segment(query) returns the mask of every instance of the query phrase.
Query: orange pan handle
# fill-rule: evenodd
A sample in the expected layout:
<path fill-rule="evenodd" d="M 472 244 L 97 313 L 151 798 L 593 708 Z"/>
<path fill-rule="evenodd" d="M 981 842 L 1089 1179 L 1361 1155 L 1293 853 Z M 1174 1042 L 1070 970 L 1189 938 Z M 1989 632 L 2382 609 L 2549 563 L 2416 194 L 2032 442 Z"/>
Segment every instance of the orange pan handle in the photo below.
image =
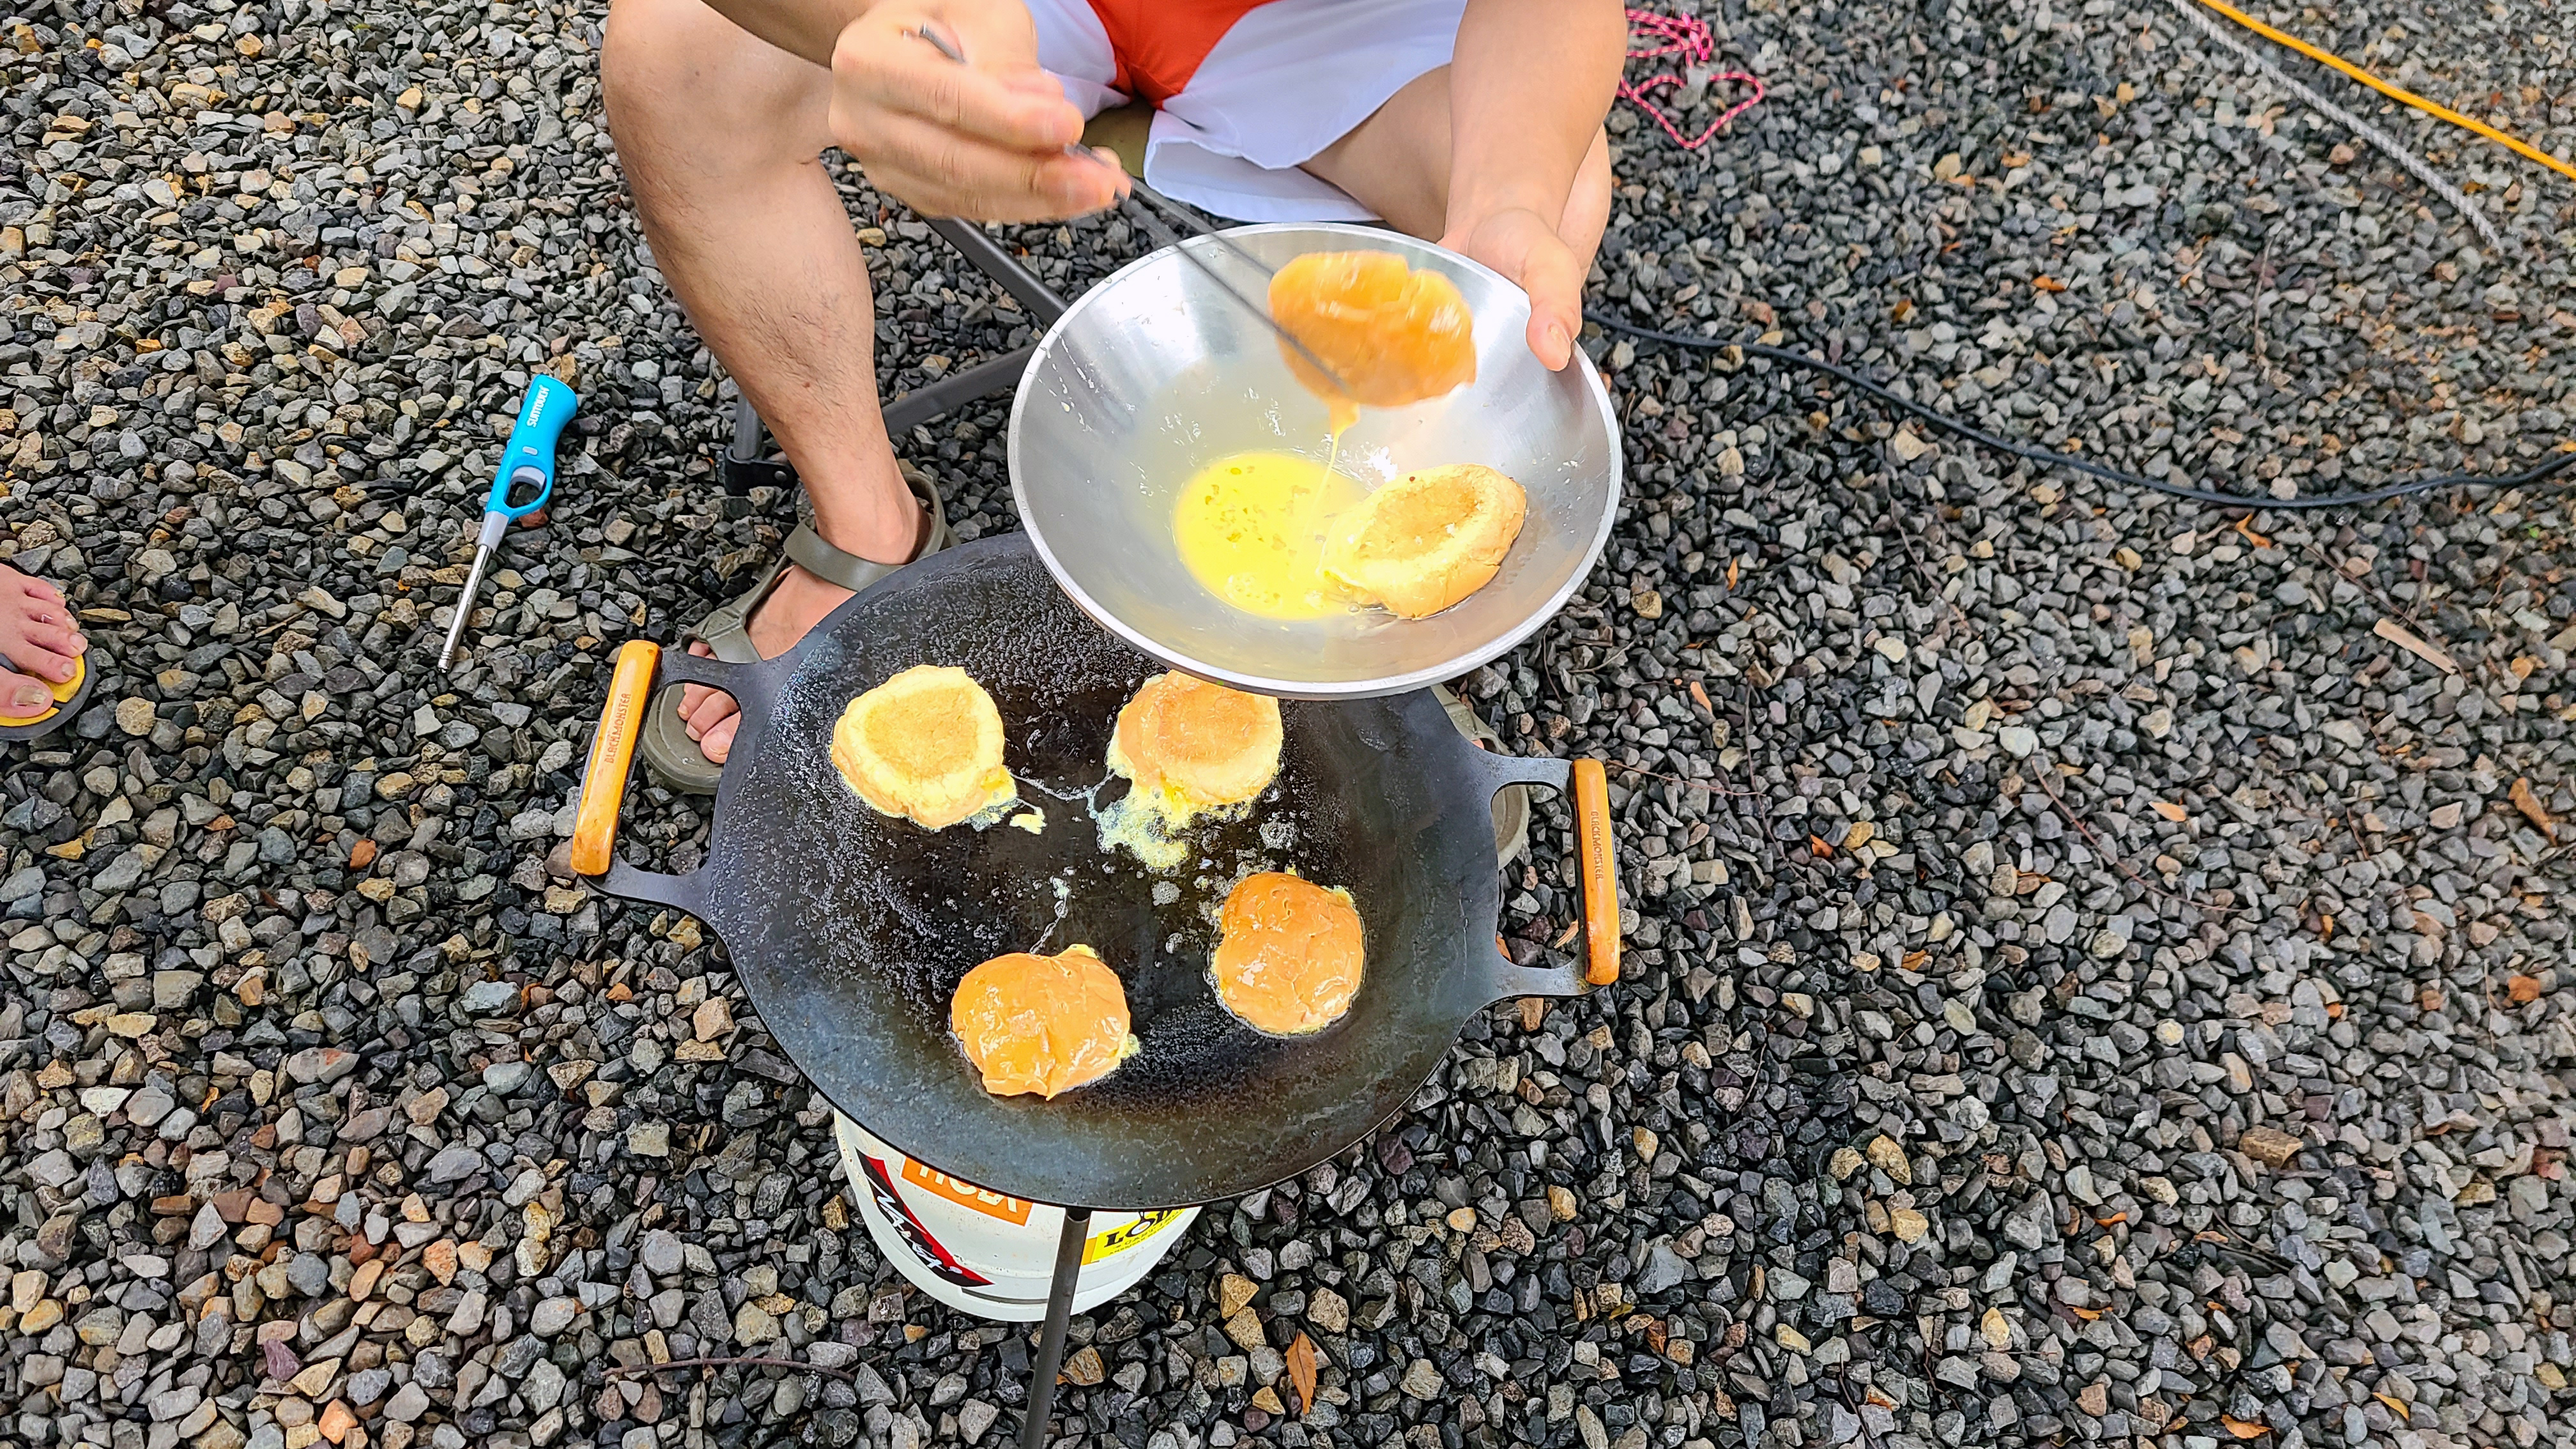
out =
<path fill-rule="evenodd" d="M 1572 762 L 1571 780 L 1587 952 L 1585 979 L 1590 986 L 1605 986 L 1618 981 L 1621 949 L 1620 910 L 1606 771 L 1602 761 L 1586 758 Z"/>
<path fill-rule="evenodd" d="M 620 648 L 586 766 L 569 859 L 574 872 L 587 876 L 603 875 L 612 864 L 619 814 L 641 725 L 650 698 L 661 651 L 656 643 L 631 639 Z"/>

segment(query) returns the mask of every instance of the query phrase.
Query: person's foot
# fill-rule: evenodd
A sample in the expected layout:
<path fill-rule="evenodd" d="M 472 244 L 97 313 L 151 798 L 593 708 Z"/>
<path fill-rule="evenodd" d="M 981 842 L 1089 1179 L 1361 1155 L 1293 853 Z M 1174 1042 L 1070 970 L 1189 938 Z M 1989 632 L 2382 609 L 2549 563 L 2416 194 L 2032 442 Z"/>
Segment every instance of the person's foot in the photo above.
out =
<path fill-rule="evenodd" d="M 762 659 L 774 658 L 792 648 L 809 630 L 853 595 L 851 591 L 819 578 L 801 566 L 790 564 L 746 623 L 751 642 Z M 739 723 L 739 710 L 731 695 L 703 686 L 687 685 L 677 707 L 686 731 L 711 764 L 725 763 Z M 910 562 L 929 543 L 937 521 L 924 509 L 911 552 L 901 561 Z M 689 652 L 704 658 L 714 651 L 702 640 L 690 643 Z"/>
<path fill-rule="evenodd" d="M 15 670 L 0 669 L 0 713 L 23 716 L 40 712 L 53 702 L 52 686 L 72 680 L 77 658 L 87 650 L 86 640 L 75 627 L 70 609 L 57 588 L 0 564 L 0 654 Z"/>

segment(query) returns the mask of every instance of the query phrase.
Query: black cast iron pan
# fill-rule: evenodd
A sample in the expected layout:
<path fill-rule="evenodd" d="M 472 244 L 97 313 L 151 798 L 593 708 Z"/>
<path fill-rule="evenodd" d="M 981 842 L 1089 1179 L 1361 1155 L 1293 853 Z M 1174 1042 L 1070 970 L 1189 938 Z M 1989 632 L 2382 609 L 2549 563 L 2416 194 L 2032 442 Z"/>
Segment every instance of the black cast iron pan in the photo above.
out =
<path fill-rule="evenodd" d="M 1488 804 L 1506 783 L 1566 787 L 1569 762 L 1490 755 L 1466 743 L 1428 692 L 1338 704 L 1285 701 L 1282 772 L 1244 820 L 1200 828 L 1191 861 L 1167 876 L 1102 847 L 1091 811 L 1125 788 L 1102 764 L 1117 710 L 1158 665 L 1093 624 L 1056 587 L 1021 534 L 966 544 L 910 566 L 839 608 L 785 657 L 749 667 L 626 645 L 585 779 L 574 863 L 610 893 L 687 911 L 717 929 L 766 1028 L 833 1105 L 912 1157 L 990 1190 L 1052 1204 L 1127 1209 L 1179 1206 L 1238 1196 L 1304 1170 L 1366 1135 L 1429 1078 L 1469 1013 L 1504 997 L 1571 994 L 1616 977 L 1616 909 L 1604 798 L 1584 809 L 1589 915 L 1598 921 L 1589 967 L 1518 968 L 1497 951 L 1498 886 Z M 923 663 L 962 666 L 989 691 L 1006 723 L 1007 763 L 1046 827 L 925 830 L 875 813 L 845 785 L 828 758 L 830 730 L 849 700 L 905 668 Z M 1123 979 L 1141 1049 L 1107 1078 L 1049 1101 L 988 1096 L 946 1026 L 951 992 L 965 971 L 996 954 L 1090 944 Z M 1221 1009 L 1206 978 L 1215 909 L 1235 880 L 1255 869 L 1285 869 L 1350 891 L 1362 916 L 1367 966 L 1349 1014 L 1315 1036 L 1290 1040 L 1256 1034 Z M 719 790 L 705 865 L 680 877 L 615 862 L 610 848 L 638 712 L 666 677 L 718 686 L 738 699 L 743 716 Z M 1577 797 L 1598 794 L 1594 764 Z"/>

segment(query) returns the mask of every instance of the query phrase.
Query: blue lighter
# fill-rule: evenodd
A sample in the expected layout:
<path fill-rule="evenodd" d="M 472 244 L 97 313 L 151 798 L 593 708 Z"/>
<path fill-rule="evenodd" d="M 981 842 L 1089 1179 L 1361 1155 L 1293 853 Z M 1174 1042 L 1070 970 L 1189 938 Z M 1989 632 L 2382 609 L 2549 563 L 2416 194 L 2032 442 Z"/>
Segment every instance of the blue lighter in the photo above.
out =
<path fill-rule="evenodd" d="M 487 499 L 476 552 L 438 661 L 439 668 L 447 667 L 456 651 L 486 567 L 511 522 L 544 508 L 550 499 L 555 475 L 557 441 L 576 410 L 578 398 L 571 386 L 550 375 L 541 374 L 532 379 L 518 409 L 516 421 L 498 463 Z M 513 494 L 530 489 L 523 501 L 513 502 Z"/>

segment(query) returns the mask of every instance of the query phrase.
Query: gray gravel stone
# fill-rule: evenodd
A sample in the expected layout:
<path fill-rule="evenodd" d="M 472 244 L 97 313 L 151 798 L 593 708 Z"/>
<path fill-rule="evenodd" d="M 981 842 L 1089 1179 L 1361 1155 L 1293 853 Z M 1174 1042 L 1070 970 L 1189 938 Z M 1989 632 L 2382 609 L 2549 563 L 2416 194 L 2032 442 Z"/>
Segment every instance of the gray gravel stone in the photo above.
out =
<path fill-rule="evenodd" d="M 428 1164 L 428 1173 L 432 1183 L 449 1183 L 466 1179 L 482 1171 L 485 1166 L 482 1156 L 471 1149 L 460 1146 L 453 1146 L 440 1151 Z"/>
<path fill-rule="evenodd" d="M 550 1361 L 541 1360 L 528 1373 L 521 1386 L 520 1392 L 530 1408 L 541 1413 L 554 1407 L 564 1393 L 567 1377 Z"/>
<path fill-rule="evenodd" d="M 385 1416 L 391 1421 L 404 1424 L 415 1423 L 430 1410 L 431 1404 L 428 1392 L 416 1383 L 408 1383 L 395 1390 L 386 1403 Z"/>
<path fill-rule="evenodd" d="M 518 1001 L 518 988 L 510 982 L 495 980 L 475 981 L 467 986 L 458 998 L 459 1008 L 467 1014 L 476 1016 L 489 1015 L 505 1010 Z"/>
<path fill-rule="evenodd" d="M 640 1245 L 641 1261 L 648 1270 L 658 1276 L 667 1276 L 678 1272 L 682 1265 L 681 1245 L 676 1235 L 665 1229 L 650 1229 L 643 1235 Z"/>

